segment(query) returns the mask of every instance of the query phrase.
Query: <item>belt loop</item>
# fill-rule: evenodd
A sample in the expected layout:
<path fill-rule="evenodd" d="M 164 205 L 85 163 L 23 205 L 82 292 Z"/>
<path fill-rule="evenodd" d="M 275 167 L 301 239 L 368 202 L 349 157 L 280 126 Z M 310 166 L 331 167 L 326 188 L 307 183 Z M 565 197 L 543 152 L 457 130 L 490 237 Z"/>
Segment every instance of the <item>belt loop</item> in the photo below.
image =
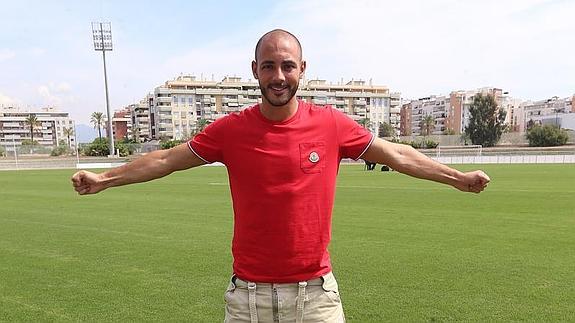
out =
<path fill-rule="evenodd" d="M 298 285 L 298 294 L 296 308 L 296 323 L 303 323 L 304 313 L 304 305 L 306 298 L 306 290 L 307 282 L 303 281 L 305 282 L 299 282 Z"/>
<path fill-rule="evenodd" d="M 248 282 L 248 299 L 249 303 L 250 317 L 251 323 L 258 323 L 257 311 L 256 306 L 256 283 L 252 282 Z"/>

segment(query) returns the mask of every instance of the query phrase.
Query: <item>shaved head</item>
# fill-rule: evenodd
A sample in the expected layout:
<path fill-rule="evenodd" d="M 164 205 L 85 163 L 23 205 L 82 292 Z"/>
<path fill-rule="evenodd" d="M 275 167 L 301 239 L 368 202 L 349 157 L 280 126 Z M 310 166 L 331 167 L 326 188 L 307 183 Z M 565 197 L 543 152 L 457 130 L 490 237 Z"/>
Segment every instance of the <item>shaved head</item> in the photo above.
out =
<path fill-rule="evenodd" d="M 300 43 L 296 36 L 289 32 L 285 30 L 281 29 L 275 29 L 268 32 L 261 37 L 258 41 L 255 48 L 255 60 L 257 61 L 260 48 L 263 43 L 267 41 L 274 40 L 280 38 L 286 38 L 294 40 L 297 44 L 299 51 L 299 59 L 302 60 L 302 48 Z"/>

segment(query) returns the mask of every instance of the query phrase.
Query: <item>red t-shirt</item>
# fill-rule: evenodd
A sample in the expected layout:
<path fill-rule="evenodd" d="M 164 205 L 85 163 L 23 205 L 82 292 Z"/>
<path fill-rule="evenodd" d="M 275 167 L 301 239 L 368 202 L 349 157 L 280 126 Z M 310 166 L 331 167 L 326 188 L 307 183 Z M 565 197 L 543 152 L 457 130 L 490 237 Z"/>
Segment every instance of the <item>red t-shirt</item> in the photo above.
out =
<path fill-rule="evenodd" d="M 274 122 L 265 118 L 257 105 L 217 120 L 187 143 L 190 149 L 199 157 L 209 163 L 219 161 L 227 166 L 234 211 L 234 233 L 232 247 L 234 274 L 247 281 L 282 283 L 303 281 L 319 277 L 332 270 L 327 248 L 331 237 L 331 216 L 335 192 L 336 176 L 341 158 L 359 158 L 374 140 L 372 134 L 344 114 L 328 106 L 318 106 L 300 101 L 295 115 L 286 121 Z"/>

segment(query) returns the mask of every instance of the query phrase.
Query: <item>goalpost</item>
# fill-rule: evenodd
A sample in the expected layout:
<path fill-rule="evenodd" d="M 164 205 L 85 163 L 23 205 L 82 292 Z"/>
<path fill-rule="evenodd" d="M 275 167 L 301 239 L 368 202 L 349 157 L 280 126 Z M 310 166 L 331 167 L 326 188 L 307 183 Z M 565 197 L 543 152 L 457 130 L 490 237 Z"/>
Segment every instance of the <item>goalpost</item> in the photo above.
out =
<path fill-rule="evenodd" d="M 482 145 L 468 145 L 464 146 L 436 146 L 436 157 L 444 157 L 465 156 L 475 156 L 479 157 L 482 156 Z"/>

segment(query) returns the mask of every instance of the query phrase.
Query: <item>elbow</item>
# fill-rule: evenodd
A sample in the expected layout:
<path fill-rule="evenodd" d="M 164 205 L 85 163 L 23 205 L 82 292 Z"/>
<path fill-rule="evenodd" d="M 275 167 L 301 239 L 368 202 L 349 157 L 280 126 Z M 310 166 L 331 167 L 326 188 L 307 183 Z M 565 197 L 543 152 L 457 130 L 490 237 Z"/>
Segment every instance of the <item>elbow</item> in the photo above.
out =
<path fill-rule="evenodd" d="M 409 156 L 417 152 L 414 148 L 408 145 L 399 144 L 394 152 L 391 158 L 389 158 L 388 165 L 395 170 L 399 172 L 404 173 L 409 170 L 412 166 L 410 162 Z"/>

